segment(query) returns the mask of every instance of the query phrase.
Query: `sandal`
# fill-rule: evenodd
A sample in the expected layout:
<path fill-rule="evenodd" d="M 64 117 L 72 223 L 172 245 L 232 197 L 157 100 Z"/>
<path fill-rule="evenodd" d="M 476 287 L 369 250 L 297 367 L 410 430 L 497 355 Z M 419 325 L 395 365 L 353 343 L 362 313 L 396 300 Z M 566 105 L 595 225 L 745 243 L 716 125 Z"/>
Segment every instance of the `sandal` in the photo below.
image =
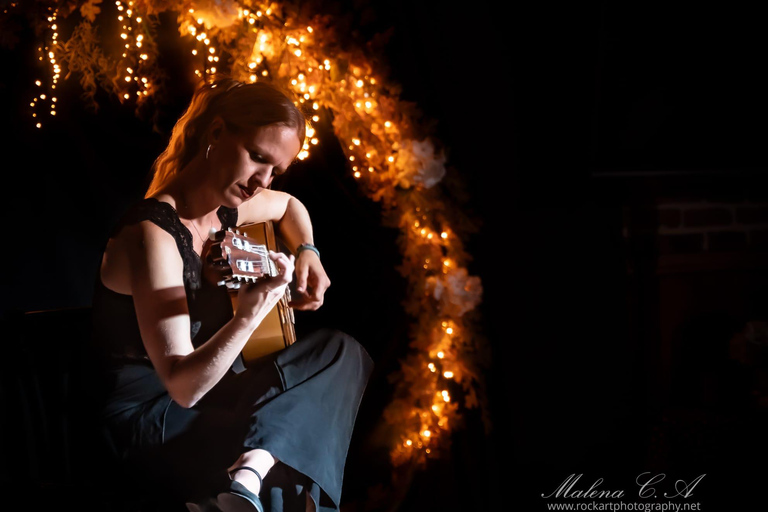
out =
<path fill-rule="evenodd" d="M 222 512 L 264 512 L 263 506 L 258 496 L 249 490 L 243 485 L 235 480 L 231 480 L 228 489 L 218 494 L 217 499 L 218 505 Z M 248 470 L 256 474 L 261 485 L 262 479 L 260 474 L 252 468 L 245 466 L 234 468 L 229 474 L 231 479 L 233 474 L 237 471 L 242 470 Z"/>
<path fill-rule="evenodd" d="M 188 502 L 186 504 L 187 510 L 190 512 L 221 512 L 215 500 L 211 498 L 206 501 L 202 503 Z"/>

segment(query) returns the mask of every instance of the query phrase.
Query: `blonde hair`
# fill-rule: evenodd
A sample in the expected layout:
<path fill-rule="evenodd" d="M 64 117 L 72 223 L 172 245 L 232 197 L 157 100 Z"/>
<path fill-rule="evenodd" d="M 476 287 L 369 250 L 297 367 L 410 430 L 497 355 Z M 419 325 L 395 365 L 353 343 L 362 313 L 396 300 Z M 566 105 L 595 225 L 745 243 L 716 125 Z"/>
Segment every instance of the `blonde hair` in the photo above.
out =
<path fill-rule="evenodd" d="M 174 125 L 167 147 L 155 160 L 152 167 L 152 179 L 144 197 L 149 197 L 155 194 L 189 163 L 200 150 L 202 140 L 209 125 L 216 116 L 221 117 L 229 130 L 237 132 L 250 128 L 275 124 L 287 126 L 296 130 L 300 144 L 304 144 L 308 118 L 295 104 L 291 94 L 270 83 L 265 82 L 243 83 L 231 78 L 225 77 L 203 85 L 196 90 L 186 110 Z"/>

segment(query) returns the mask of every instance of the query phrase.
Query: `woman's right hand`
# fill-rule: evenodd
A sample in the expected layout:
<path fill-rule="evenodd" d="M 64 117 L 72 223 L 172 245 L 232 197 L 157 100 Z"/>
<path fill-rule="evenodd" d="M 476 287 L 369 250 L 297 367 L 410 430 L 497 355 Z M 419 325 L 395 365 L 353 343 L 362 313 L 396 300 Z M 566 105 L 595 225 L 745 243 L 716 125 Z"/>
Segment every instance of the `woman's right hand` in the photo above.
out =
<path fill-rule="evenodd" d="M 256 282 L 241 285 L 237 293 L 237 306 L 234 316 L 249 320 L 262 319 L 277 303 L 285 294 L 286 286 L 291 282 L 294 271 L 295 256 L 269 250 L 269 258 L 273 260 L 278 271 L 277 275 L 260 279 Z"/>

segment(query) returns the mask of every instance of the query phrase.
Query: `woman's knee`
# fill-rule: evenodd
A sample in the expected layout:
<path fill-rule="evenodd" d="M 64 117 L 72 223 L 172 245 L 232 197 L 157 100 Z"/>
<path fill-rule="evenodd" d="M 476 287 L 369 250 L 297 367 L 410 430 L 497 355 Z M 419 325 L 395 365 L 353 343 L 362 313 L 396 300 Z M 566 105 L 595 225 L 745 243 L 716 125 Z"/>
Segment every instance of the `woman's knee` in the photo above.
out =
<path fill-rule="evenodd" d="M 352 336 L 342 331 L 335 329 L 325 329 L 324 332 L 328 343 L 334 346 L 338 358 L 346 364 L 351 364 L 359 366 L 367 376 L 371 373 L 373 366 L 373 361 L 364 346 Z"/>

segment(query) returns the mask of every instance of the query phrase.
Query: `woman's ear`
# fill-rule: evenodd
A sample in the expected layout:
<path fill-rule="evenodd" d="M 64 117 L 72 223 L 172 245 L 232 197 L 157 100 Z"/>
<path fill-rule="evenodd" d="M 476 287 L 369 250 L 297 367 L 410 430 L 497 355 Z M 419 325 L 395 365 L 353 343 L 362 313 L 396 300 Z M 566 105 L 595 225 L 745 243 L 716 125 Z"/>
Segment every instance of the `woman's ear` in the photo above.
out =
<path fill-rule="evenodd" d="M 224 129 L 225 128 L 223 119 L 219 116 L 216 116 L 211 122 L 208 129 L 207 134 L 207 144 L 216 144 L 219 140 Z"/>

